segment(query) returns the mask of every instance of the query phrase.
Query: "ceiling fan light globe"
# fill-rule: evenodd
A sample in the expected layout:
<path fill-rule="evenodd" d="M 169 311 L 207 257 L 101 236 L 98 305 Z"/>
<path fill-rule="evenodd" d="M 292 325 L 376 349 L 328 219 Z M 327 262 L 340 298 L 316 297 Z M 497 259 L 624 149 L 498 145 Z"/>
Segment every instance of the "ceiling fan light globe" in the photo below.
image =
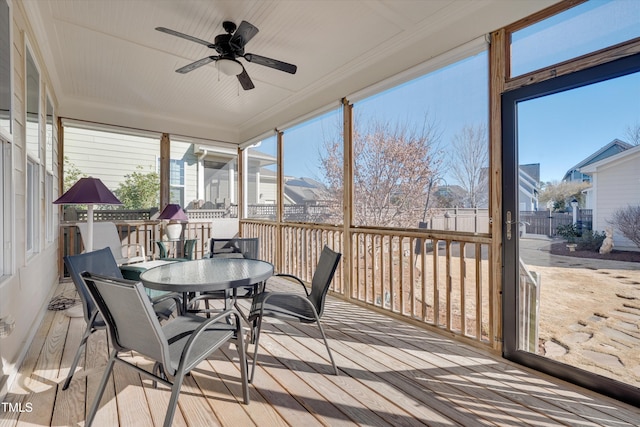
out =
<path fill-rule="evenodd" d="M 226 75 L 231 76 L 236 76 L 242 73 L 243 69 L 242 65 L 236 60 L 223 58 L 217 60 L 215 64 L 219 71 Z"/>

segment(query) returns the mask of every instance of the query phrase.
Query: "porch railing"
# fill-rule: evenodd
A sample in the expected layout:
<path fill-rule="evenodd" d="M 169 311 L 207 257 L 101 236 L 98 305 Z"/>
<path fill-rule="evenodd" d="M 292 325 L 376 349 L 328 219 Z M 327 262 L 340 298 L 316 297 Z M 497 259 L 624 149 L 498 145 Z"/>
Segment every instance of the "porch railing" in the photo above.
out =
<path fill-rule="evenodd" d="M 161 240 L 164 233 L 165 222 L 156 220 L 139 220 L 135 221 L 113 221 L 116 225 L 122 244 L 129 244 L 134 243 L 143 245 L 146 254 L 151 260 L 159 257 L 156 240 Z M 64 272 L 63 256 L 82 253 L 84 248 L 76 220 L 60 223 L 60 243 L 59 271 Z M 209 240 L 212 236 L 212 228 L 211 221 L 190 221 L 184 224 L 183 235 L 185 239 L 197 239 L 195 254 L 196 259 L 202 258 L 208 250 Z"/>
<path fill-rule="evenodd" d="M 489 277 L 491 236 L 468 233 L 427 230 L 388 230 L 357 228 L 351 230 L 347 239 L 342 227 L 306 224 L 279 224 L 257 220 L 241 220 L 242 236 L 259 237 L 262 245 L 279 250 L 261 251 L 264 259 L 273 263 L 278 271 L 294 274 L 310 283 L 321 249 L 325 244 L 345 254 L 345 244 L 350 244 L 351 258 L 343 257 L 331 289 L 333 293 L 347 300 L 368 306 L 411 321 L 439 328 L 489 347 L 494 347 L 495 327 L 493 323 L 495 291 Z M 281 246 L 274 245 L 280 237 Z"/>

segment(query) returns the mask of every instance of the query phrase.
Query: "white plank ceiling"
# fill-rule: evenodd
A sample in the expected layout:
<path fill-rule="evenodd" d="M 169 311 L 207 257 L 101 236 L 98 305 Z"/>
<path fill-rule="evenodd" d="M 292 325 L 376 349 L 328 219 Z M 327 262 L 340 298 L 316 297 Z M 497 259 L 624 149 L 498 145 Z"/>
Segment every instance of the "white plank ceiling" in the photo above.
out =
<path fill-rule="evenodd" d="M 376 83 L 475 38 L 522 18 L 555 2 L 550 0 L 162 0 L 16 0 L 27 14 L 35 32 L 40 56 L 44 60 L 54 88 L 59 116 L 155 131 L 240 143 L 301 115 L 337 101 L 344 96 Z M 225 19 L 239 24 L 244 19 L 259 28 L 259 33 L 248 43 L 245 51 L 296 64 L 299 72 L 292 75 L 240 59 L 255 84 L 255 90 L 243 91 L 236 78 L 220 74 L 212 63 L 186 74 L 175 73 L 176 69 L 216 52 L 206 46 L 156 31 L 154 27 L 163 26 L 208 41 L 223 33 L 222 23 Z"/>

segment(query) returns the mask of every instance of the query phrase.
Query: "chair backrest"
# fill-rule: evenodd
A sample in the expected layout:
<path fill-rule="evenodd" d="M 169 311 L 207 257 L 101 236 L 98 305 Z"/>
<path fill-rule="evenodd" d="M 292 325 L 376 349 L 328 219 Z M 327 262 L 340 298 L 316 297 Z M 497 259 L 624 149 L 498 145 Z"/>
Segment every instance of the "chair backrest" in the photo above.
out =
<path fill-rule="evenodd" d="M 127 261 L 127 258 L 123 256 L 122 242 L 118 233 L 115 223 L 111 222 L 93 222 L 93 248 L 89 248 L 85 247 L 85 251 L 89 252 L 95 249 L 101 249 L 106 247 L 110 248 L 111 251 L 118 264 L 120 264 Z M 87 223 L 78 223 L 78 228 L 85 243 L 88 230 Z"/>
<path fill-rule="evenodd" d="M 322 251 L 312 279 L 312 288 L 308 298 L 315 307 L 319 317 L 322 316 L 325 301 L 327 293 L 341 257 L 341 254 L 332 250 L 327 246 L 325 245 Z"/>
<path fill-rule="evenodd" d="M 82 276 L 106 323 L 114 348 L 119 351 L 127 351 L 132 350 L 162 363 L 166 369 L 171 369 L 171 365 L 168 342 L 147 295 L 141 283 L 122 279 L 116 279 L 84 272 Z"/>
<path fill-rule="evenodd" d="M 122 278 L 122 274 L 112 253 L 108 247 L 103 249 L 72 256 L 65 256 L 63 259 L 68 272 L 73 281 L 82 302 L 85 319 L 88 323 L 96 308 L 84 281 L 81 276 L 82 273 L 87 272 L 118 278 Z"/>
<path fill-rule="evenodd" d="M 184 243 L 183 257 L 189 260 L 191 260 L 195 259 L 195 252 L 197 241 L 197 239 L 187 239 Z"/>
<path fill-rule="evenodd" d="M 212 238 L 210 245 L 210 253 L 212 257 L 218 254 L 238 253 L 242 254 L 244 258 L 251 259 L 259 259 L 259 238 L 234 238 L 224 239 Z"/>
<path fill-rule="evenodd" d="M 157 246 L 159 251 L 159 257 L 160 259 L 164 259 L 168 258 L 168 251 L 166 245 L 161 241 L 156 241 Z"/>
<path fill-rule="evenodd" d="M 250 259 L 259 259 L 259 238 L 232 238 L 231 241 L 231 245 L 235 247 L 245 258 Z"/>

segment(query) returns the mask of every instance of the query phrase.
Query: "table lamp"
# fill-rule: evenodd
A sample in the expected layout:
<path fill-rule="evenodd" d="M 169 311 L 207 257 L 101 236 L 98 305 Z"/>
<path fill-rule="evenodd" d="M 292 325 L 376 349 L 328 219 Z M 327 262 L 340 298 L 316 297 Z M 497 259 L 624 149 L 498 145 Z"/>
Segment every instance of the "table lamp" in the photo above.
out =
<path fill-rule="evenodd" d="M 168 204 L 163 210 L 157 219 L 166 220 L 170 220 L 166 227 L 166 234 L 168 239 L 173 240 L 179 239 L 182 231 L 182 224 L 179 223 L 182 221 L 187 221 L 188 219 L 187 215 L 178 204 Z"/>
<path fill-rule="evenodd" d="M 93 216 L 94 204 L 109 204 L 122 205 L 122 203 L 98 178 L 86 177 L 79 180 L 68 190 L 52 204 L 87 205 L 87 240 L 84 244 L 87 251 L 93 250 Z"/>

